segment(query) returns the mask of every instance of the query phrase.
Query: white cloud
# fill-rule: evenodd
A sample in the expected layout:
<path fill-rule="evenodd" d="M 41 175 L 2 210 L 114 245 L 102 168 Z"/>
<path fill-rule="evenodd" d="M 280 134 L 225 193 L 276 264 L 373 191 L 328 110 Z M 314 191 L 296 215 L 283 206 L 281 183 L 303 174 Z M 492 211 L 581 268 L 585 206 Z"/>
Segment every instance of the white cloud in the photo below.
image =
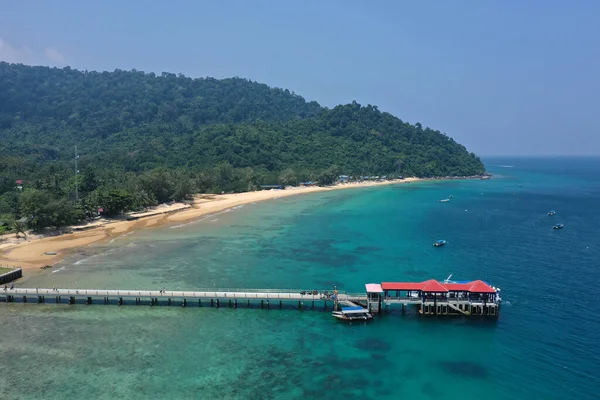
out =
<path fill-rule="evenodd" d="M 61 66 L 66 64 L 66 58 L 61 52 L 54 47 L 46 47 L 43 51 L 33 51 L 29 48 L 25 46 L 19 47 L 15 46 L 4 39 L 0 37 L 0 61 L 3 61 L 13 63 L 20 63 L 32 65 L 53 65 Z"/>
<path fill-rule="evenodd" d="M 44 52 L 47 59 L 53 63 L 56 64 L 64 64 L 65 60 L 65 59 L 64 55 L 54 48 L 52 47 L 47 47 Z"/>
<path fill-rule="evenodd" d="M 29 48 L 25 47 L 18 48 L 13 46 L 2 38 L 0 38 L 0 61 L 4 61 L 12 63 L 33 63 L 35 59 L 35 55 Z"/>

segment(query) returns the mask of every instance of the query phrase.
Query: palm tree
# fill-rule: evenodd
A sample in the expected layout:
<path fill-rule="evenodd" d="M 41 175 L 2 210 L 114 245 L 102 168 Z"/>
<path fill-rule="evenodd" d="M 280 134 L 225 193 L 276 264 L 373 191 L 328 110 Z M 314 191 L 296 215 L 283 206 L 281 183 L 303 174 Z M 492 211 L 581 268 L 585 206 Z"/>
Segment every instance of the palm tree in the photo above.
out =
<path fill-rule="evenodd" d="M 23 233 L 23 234 L 26 240 L 27 236 L 25 232 L 25 228 L 26 228 L 24 223 L 19 221 L 14 221 L 12 225 L 12 230 L 16 233 L 16 237 L 19 238 L 19 233 Z"/>

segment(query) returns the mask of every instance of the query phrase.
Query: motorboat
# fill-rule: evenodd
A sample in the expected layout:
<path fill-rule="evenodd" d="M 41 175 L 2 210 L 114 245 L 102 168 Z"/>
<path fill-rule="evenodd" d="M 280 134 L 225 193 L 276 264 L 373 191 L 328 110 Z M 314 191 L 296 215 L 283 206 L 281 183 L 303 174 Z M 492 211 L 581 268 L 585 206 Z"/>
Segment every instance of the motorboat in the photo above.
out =
<path fill-rule="evenodd" d="M 552 216 L 556 214 L 556 211 L 554 210 L 552 210 L 547 213 L 548 216 Z"/>
<path fill-rule="evenodd" d="M 332 316 L 339 320 L 352 321 L 367 321 L 373 319 L 373 315 L 369 313 L 367 309 L 359 306 L 354 307 L 342 307 L 340 311 L 333 311 Z"/>
<path fill-rule="evenodd" d="M 553 226 L 553 229 L 561 229 L 565 226 L 562 224 L 557 224 Z"/>
<path fill-rule="evenodd" d="M 438 201 L 441 203 L 449 202 L 450 200 L 450 198 L 446 198 L 448 199 L 442 199 Z"/>
<path fill-rule="evenodd" d="M 438 240 L 433 243 L 434 248 L 435 247 L 439 247 L 443 246 L 448 242 L 445 240 Z"/>

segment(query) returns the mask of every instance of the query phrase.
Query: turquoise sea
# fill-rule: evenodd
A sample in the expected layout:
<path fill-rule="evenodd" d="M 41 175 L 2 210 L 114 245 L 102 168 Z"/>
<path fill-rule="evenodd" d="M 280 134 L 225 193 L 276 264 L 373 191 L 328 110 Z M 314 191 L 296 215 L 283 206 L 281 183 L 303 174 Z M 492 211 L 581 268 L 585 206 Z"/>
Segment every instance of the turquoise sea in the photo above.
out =
<path fill-rule="evenodd" d="M 369 324 L 344 324 L 331 318 L 329 310 L 237 308 L 76 305 L 0 304 L 0 398 L 7 399 L 158 399 L 457 399 L 595 399 L 600 397 L 600 315 L 595 307 L 600 288 L 600 158 L 499 158 L 485 160 L 494 177 L 490 180 L 428 182 L 310 194 L 249 205 L 190 223 L 145 230 L 100 245 L 87 247 L 55 268 L 17 284 L 23 286 L 195 289 L 209 287 L 233 287 L 327 289 L 335 285 L 351 292 L 363 291 L 365 283 L 387 281 L 420 281 L 432 278 L 482 279 L 502 288 L 504 302 L 498 320 L 454 318 L 426 318 L 392 309 Z M 444 248 L 432 248 L 435 239 L 449 240 Z M 553 231 L 552 224 L 563 222 L 566 228 Z M 455 197 L 448 203 L 437 202 L 451 194 Z M 558 212 L 552 218 L 545 214 L 552 208 Z"/>

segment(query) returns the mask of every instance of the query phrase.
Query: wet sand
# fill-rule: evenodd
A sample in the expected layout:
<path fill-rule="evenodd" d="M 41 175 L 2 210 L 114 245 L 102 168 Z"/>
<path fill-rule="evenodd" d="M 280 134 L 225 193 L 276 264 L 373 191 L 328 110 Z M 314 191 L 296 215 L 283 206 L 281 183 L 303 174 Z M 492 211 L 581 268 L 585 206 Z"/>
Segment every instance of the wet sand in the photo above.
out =
<path fill-rule="evenodd" d="M 82 231 L 50 237 L 31 237 L 18 243 L 5 243 L 1 245 L 0 266 L 4 265 L 20 267 L 26 270 L 38 269 L 44 266 L 53 265 L 79 248 L 104 240 L 110 240 L 118 236 L 140 229 L 159 226 L 170 223 L 187 221 L 245 204 L 302 194 L 344 189 L 387 185 L 413 182 L 420 180 L 416 178 L 408 178 L 401 181 L 369 182 L 341 184 L 330 187 L 295 187 L 282 190 L 271 190 L 219 195 L 196 195 L 190 206 L 179 203 L 171 206 L 159 206 L 153 211 L 131 215 L 140 218 L 132 221 L 106 221 L 100 222 Z M 47 256 L 46 252 L 56 253 Z M 14 233 L 9 236 L 14 237 Z"/>

